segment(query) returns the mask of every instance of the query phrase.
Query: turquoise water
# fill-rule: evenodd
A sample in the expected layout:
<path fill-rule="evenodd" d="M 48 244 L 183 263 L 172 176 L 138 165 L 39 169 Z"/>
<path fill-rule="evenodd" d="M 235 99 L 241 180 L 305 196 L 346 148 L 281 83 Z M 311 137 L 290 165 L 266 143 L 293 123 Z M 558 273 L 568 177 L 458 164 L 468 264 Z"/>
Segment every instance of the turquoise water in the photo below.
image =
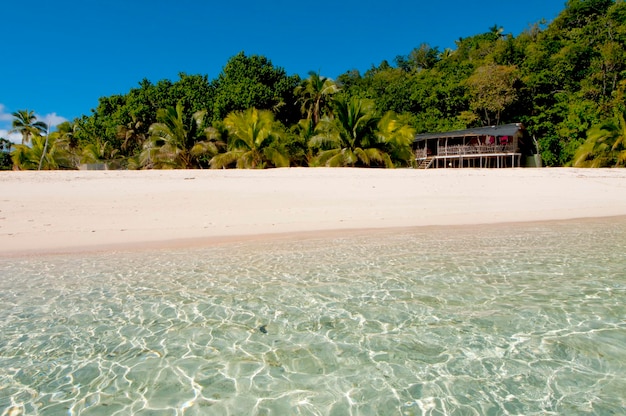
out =
<path fill-rule="evenodd" d="M 438 228 L 333 237 L 250 242 L 195 249 L 0 260 L 0 415 L 454 415 L 625 414 L 626 392 L 626 219 L 464 228 Z"/>

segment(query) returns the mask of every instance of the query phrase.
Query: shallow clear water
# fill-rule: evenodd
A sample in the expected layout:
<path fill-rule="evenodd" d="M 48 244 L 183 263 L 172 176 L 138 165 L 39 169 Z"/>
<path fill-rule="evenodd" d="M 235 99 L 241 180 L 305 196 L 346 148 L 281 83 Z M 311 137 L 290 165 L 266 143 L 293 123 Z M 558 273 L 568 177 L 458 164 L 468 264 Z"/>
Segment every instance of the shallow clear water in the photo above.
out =
<path fill-rule="evenodd" d="M 626 400 L 626 220 L 625 219 L 466 228 L 440 228 L 322 238 L 239 243 L 199 249 L 154 251 L 147 253 L 115 253 L 0 260 L 0 414 L 83 415 L 285 415 L 443 415 L 624 414 Z"/>

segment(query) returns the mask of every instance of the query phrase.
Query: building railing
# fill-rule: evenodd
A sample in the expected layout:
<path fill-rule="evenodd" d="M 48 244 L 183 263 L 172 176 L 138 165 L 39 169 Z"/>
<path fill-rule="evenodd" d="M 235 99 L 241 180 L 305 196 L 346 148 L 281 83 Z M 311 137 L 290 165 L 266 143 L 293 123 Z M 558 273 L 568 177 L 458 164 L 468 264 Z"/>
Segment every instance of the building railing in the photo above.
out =
<path fill-rule="evenodd" d="M 458 145 L 445 147 L 441 147 L 438 149 L 437 156 L 469 156 L 481 154 L 513 153 L 515 153 L 516 149 L 514 144 L 499 144 L 494 145 L 489 144 L 485 145 Z M 422 149 L 417 149 L 416 154 L 416 158 L 425 158 L 429 156 L 426 148 Z"/>

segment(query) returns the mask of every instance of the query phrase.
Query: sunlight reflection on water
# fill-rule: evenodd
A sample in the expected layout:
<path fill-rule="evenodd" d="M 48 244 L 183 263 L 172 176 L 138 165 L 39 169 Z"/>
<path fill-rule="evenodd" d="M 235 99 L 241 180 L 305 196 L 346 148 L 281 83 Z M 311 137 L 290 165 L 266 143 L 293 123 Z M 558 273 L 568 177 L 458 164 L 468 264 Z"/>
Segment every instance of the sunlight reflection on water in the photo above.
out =
<path fill-rule="evenodd" d="M 330 414 L 616 414 L 626 407 L 626 219 L 612 219 L 501 226 L 420 229 L 337 237 L 240 243 L 197 249 L 0 260 L 0 415 L 37 414 L 107 415 Z"/>

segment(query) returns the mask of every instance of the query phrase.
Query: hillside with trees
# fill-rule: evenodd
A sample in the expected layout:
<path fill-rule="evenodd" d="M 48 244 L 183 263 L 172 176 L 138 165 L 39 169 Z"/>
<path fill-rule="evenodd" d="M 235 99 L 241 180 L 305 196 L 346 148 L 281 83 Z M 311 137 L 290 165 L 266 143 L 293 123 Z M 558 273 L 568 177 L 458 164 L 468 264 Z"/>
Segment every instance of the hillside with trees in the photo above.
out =
<path fill-rule="evenodd" d="M 423 43 L 405 55 L 391 57 L 363 73 L 350 69 L 333 80 L 313 71 L 305 79 L 287 73 L 264 56 L 237 54 L 227 62 L 216 79 L 181 73 L 177 81 L 163 80 L 153 83 L 145 79 L 126 94 L 102 97 L 90 114 L 62 124 L 51 134 L 26 109 L 15 113 L 14 131 L 22 133 L 25 142 L 12 147 L 12 162 L 19 169 L 72 169 L 83 163 L 105 163 L 114 168 L 140 169 L 161 168 L 261 168 L 285 166 L 346 166 L 395 167 L 413 165 L 412 142 L 416 133 L 444 131 L 488 125 L 521 122 L 531 137 L 536 138 L 544 166 L 626 166 L 626 3 L 622 0 L 569 0 L 560 15 L 551 23 L 539 22 L 515 37 L 496 25 L 484 33 L 456 40 L 455 49 L 444 49 Z"/>

